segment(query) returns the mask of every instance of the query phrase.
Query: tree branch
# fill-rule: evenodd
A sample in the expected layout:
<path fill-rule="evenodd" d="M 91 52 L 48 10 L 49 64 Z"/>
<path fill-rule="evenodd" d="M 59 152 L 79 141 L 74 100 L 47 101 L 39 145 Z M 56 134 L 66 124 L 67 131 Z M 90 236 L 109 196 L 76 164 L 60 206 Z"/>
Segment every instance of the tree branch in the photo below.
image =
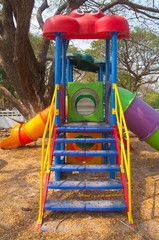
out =
<path fill-rule="evenodd" d="M 55 15 L 60 15 L 63 10 L 66 9 L 67 5 L 67 3 L 65 3 L 59 7 L 55 13 Z"/>
<path fill-rule="evenodd" d="M 43 26 L 44 22 L 42 16 L 43 11 L 48 8 L 49 8 L 49 6 L 47 0 L 43 0 L 43 1 L 42 5 L 38 8 L 37 15 L 36 14 L 37 20 L 38 22 L 40 27 L 41 27 L 42 30 L 43 28 Z"/>
<path fill-rule="evenodd" d="M 145 15 L 150 18 L 153 18 L 158 19 L 157 17 L 150 15 L 142 11 L 139 10 L 143 10 L 149 12 L 155 13 L 159 13 L 159 9 L 148 7 L 146 7 L 142 5 L 133 3 L 128 0 L 115 0 L 113 1 L 112 1 L 104 6 L 105 7 L 101 8 L 101 11 L 106 12 L 104 11 L 108 10 L 113 7 L 117 5 L 123 5 L 128 6 L 133 10 L 140 13 Z"/>
<path fill-rule="evenodd" d="M 28 116 L 28 112 L 24 105 L 19 102 L 5 87 L 0 86 L 0 91 L 2 94 L 2 95 L 6 97 L 10 103 L 14 105 L 19 111 L 20 112 L 21 112 L 23 116 L 27 118 Z"/>

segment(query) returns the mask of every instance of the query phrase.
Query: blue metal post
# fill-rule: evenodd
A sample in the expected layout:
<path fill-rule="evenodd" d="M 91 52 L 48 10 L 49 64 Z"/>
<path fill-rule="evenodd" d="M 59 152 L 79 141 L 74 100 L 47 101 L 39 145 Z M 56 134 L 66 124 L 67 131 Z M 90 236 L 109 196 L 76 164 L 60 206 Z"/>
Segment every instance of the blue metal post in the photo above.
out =
<path fill-rule="evenodd" d="M 70 65 L 70 82 L 73 82 L 73 67 L 74 66 Z"/>
<path fill-rule="evenodd" d="M 106 117 L 107 109 L 107 84 L 110 79 L 110 40 L 108 37 L 106 40 L 106 52 L 105 67 L 105 121 L 106 123 L 106 119 L 107 115 Z"/>
<path fill-rule="evenodd" d="M 116 116 L 113 112 L 113 109 L 115 109 L 115 92 L 113 88 L 113 84 L 116 83 L 117 83 L 117 33 L 115 32 L 113 33 L 112 34 L 112 57 L 111 74 L 111 126 L 116 125 Z M 115 157 L 110 157 L 110 164 L 115 164 L 116 161 Z M 115 179 L 115 172 L 111 172 L 110 175 L 110 177 L 111 179 Z M 111 150 L 115 150 L 116 148 L 115 144 L 113 142 L 111 145 Z"/>
<path fill-rule="evenodd" d="M 100 69 L 98 72 L 98 82 L 100 82 Z"/>
<path fill-rule="evenodd" d="M 112 34 L 112 58 L 111 75 L 111 126 L 114 125 L 116 125 L 116 115 L 112 112 L 115 107 L 115 92 L 113 88 L 113 84 L 116 83 L 117 83 L 117 33 L 115 32 L 113 33 Z"/>
<path fill-rule="evenodd" d="M 67 83 L 70 82 L 70 59 L 71 58 L 67 57 Z"/>
<path fill-rule="evenodd" d="M 55 125 L 61 126 L 60 125 L 60 79 L 61 63 L 61 33 L 56 33 L 56 37 L 55 54 L 55 85 L 57 84 L 59 85 L 59 89 L 57 91 L 57 106 L 56 106 L 58 113 L 55 118 Z M 60 172 L 55 171 L 55 181 L 61 180 L 60 179 Z M 60 158 L 56 156 L 54 157 L 55 163 L 55 164 L 59 164 L 60 162 Z M 55 150 L 57 150 L 59 149 L 59 145 L 57 144 L 55 144 Z"/>
<path fill-rule="evenodd" d="M 107 120 L 107 114 L 106 116 L 107 110 L 107 84 L 110 79 L 110 40 L 108 37 L 106 40 L 106 46 L 105 50 L 106 48 L 105 59 L 105 123 Z M 104 164 L 107 164 L 108 162 L 108 157 L 104 157 Z M 108 150 L 108 144 L 105 144 L 104 149 L 107 150 Z M 106 138 L 110 135 L 107 133 L 105 133 L 105 136 Z"/>
<path fill-rule="evenodd" d="M 65 104 L 66 90 L 66 50 L 67 52 L 66 45 L 66 39 L 62 39 L 62 83 L 64 86 L 64 119 L 65 117 Z"/>
<path fill-rule="evenodd" d="M 100 67 L 99 75 L 100 73 L 100 82 L 103 82 L 103 65 L 101 63 L 99 67 Z"/>
<path fill-rule="evenodd" d="M 66 119 L 66 115 L 65 117 L 66 113 L 65 105 L 66 95 L 66 57 L 67 47 L 66 43 L 67 43 L 66 39 L 62 39 L 62 83 L 64 86 L 64 119 Z M 63 164 L 65 163 L 65 156 L 61 156 L 60 159 L 60 163 Z M 65 150 L 65 144 L 60 144 L 60 150 Z"/>

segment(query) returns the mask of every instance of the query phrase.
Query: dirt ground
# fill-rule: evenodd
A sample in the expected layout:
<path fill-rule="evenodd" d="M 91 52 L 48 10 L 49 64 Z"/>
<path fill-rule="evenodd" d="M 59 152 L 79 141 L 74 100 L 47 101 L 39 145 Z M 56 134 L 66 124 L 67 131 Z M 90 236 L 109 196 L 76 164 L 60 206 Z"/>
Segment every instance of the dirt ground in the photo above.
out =
<path fill-rule="evenodd" d="M 147 240 L 151 239 L 155 240 L 159 240 L 159 153 L 144 142 L 140 142 L 136 137 L 132 136 L 131 143 L 134 148 L 134 152 L 131 152 L 132 192 L 132 203 L 133 209 L 134 229 L 130 228 L 128 224 L 127 215 L 125 212 L 46 212 L 44 226 L 48 220 L 47 226 L 53 231 L 43 232 L 37 231 L 38 208 L 39 200 L 40 171 L 41 149 L 41 139 L 38 139 L 36 149 L 34 143 L 18 149 L 8 150 L 4 150 L 0 149 L 0 239 L 6 240 L 19 239 L 31 239 L 35 240 L 42 239 L 55 239 L 78 240 L 108 240 L 117 239 L 123 240 L 127 239 L 136 240 L 142 239 Z M 92 191 L 91 193 L 85 190 L 83 192 L 77 191 L 57 191 L 51 191 L 48 197 L 53 199 L 65 199 L 69 200 L 75 198 L 82 200 L 87 200 L 91 197 L 92 200 L 97 199 L 111 199 L 112 192 L 108 191 Z M 113 192 L 113 198 L 117 200 L 119 195 L 122 195 L 121 190 Z M 0 140 L 9 134 L 1 129 L 0 132 Z M 68 178 L 65 174 L 63 177 Z M 76 175 L 71 177 L 77 177 Z"/>

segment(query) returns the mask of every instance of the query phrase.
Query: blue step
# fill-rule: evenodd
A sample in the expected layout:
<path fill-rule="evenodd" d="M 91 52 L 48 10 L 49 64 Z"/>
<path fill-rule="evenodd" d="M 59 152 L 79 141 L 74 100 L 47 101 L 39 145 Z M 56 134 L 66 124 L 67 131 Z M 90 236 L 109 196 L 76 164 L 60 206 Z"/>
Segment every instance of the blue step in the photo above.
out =
<path fill-rule="evenodd" d="M 92 150 L 88 151 L 85 151 L 86 154 L 84 155 L 89 156 L 117 156 L 118 155 L 117 151 L 105 150 L 98 150 L 90 151 Z"/>
<path fill-rule="evenodd" d="M 71 201 L 57 200 L 53 200 L 51 201 L 47 201 L 45 204 L 45 210 L 58 211 L 84 211 L 85 209 L 85 202 L 83 201 Z"/>
<path fill-rule="evenodd" d="M 51 171 L 63 171 L 67 172 L 71 171 L 69 172 L 76 171 L 95 171 L 99 172 L 98 171 L 102 172 L 109 171 L 109 172 L 120 171 L 120 169 L 119 165 L 100 164 L 96 165 L 80 165 L 64 164 L 55 164 L 57 165 L 52 165 L 51 167 Z"/>
<path fill-rule="evenodd" d="M 51 171 L 62 171 L 66 172 L 79 171 L 85 171 L 85 166 L 83 165 L 78 165 L 66 164 L 62 165 L 64 164 L 59 164 L 55 165 L 52 165 L 51 167 Z"/>
<path fill-rule="evenodd" d="M 55 141 L 55 143 L 115 143 L 115 139 L 113 138 L 57 138 Z"/>
<path fill-rule="evenodd" d="M 87 202 L 81 201 L 76 201 L 58 200 L 54 200 L 50 201 L 47 201 L 45 204 L 45 210 L 58 211 L 82 211 L 86 210 L 87 211 L 115 211 L 126 210 L 126 205 L 124 201 L 118 200 L 109 200 L 91 201 L 85 201 Z"/>
<path fill-rule="evenodd" d="M 108 126 L 60 126 L 62 127 L 58 127 L 57 130 L 59 132 L 95 132 L 93 131 L 98 132 L 109 132 L 113 131 L 113 128 L 112 128 Z"/>
<path fill-rule="evenodd" d="M 86 189 L 99 190 L 115 189 L 123 189 L 123 186 L 121 182 L 119 181 L 89 181 L 87 182 L 86 183 Z"/>
<path fill-rule="evenodd" d="M 116 171 L 120 171 L 120 169 L 119 165 L 112 165 L 106 164 L 108 165 L 104 164 L 100 164 L 96 165 L 86 165 L 86 171 L 98 171 L 96 172 L 101 171 L 105 171 L 103 172 L 107 171 L 106 172 L 108 171 L 111 172 L 112 170 L 112 172 Z"/>
<path fill-rule="evenodd" d="M 48 185 L 48 189 L 70 189 L 68 190 L 77 189 L 85 189 L 85 182 L 79 181 L 50 181 Z"/>
<path fill-rule="evenodd" d="M 116 156 L 118 155 L 117 151 L 106 150 L 102 150 L 86 151 L 80 151 L 64 150 L 56 150 L 58 151 L 54 151 L 53 154 L 55 156 Z"/>
<path fill-rule="evenodd" d="M 124 201 L 118 200 L 104 200 L 100 201 L 87 201 L 86 204 L 86 210 L 89 211 L 115 211 L 126 210 L 126 205 Z"/>
<path fill-rule="evenodd" d="M 59 189 L 74 190 L 83 189 L 96 190 L 100 190 L 117 189 L 123 189 L 123 186 L 121 182 L 119 181 L 89 181 L 85 182 L 81 181 L 50 181 L 48 185 L 48 189 Z"/>
<path fill-rule="evenodd" d="M 116 143 L 115 138 L 86 138 L 86 143 L 115 143 L 115 141 Z"/>
<path fill-rule="evenodd" d="M 58 150 L 53 152 L 53 156 L 85 156 L 85 154 L 86 156 L 85 151 L 79 151 L 75 150 L 77 151 L 67 150 Z"/>

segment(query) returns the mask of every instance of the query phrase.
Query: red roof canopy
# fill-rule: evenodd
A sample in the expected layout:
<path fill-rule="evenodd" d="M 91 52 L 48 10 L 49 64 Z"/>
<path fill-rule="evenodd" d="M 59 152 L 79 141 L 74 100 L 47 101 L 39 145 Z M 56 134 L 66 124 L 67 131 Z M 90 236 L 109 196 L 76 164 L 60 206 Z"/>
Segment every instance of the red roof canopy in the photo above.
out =
<path fill-rule="evenodd" d="M 111 37 L 111 32 L 118 32 L 118 38 L 129 38 L 129 26 L 127 20 L 123 17 L 116 15 L 109 15 L 105 16 L 101 11 L 93 11 L 89 13 L 85 13 L 80 10 L 75 10 L 71 12 L 69 16 L 63 15 L 57 15 L 49 18 L 45 21 L 43 29 L 43 37 L 52 40 L 56 39 L 55 38 L 55 33 L 59 32 L 62 33 L 62 38 L 77 39 L 99 39 Z"/>

